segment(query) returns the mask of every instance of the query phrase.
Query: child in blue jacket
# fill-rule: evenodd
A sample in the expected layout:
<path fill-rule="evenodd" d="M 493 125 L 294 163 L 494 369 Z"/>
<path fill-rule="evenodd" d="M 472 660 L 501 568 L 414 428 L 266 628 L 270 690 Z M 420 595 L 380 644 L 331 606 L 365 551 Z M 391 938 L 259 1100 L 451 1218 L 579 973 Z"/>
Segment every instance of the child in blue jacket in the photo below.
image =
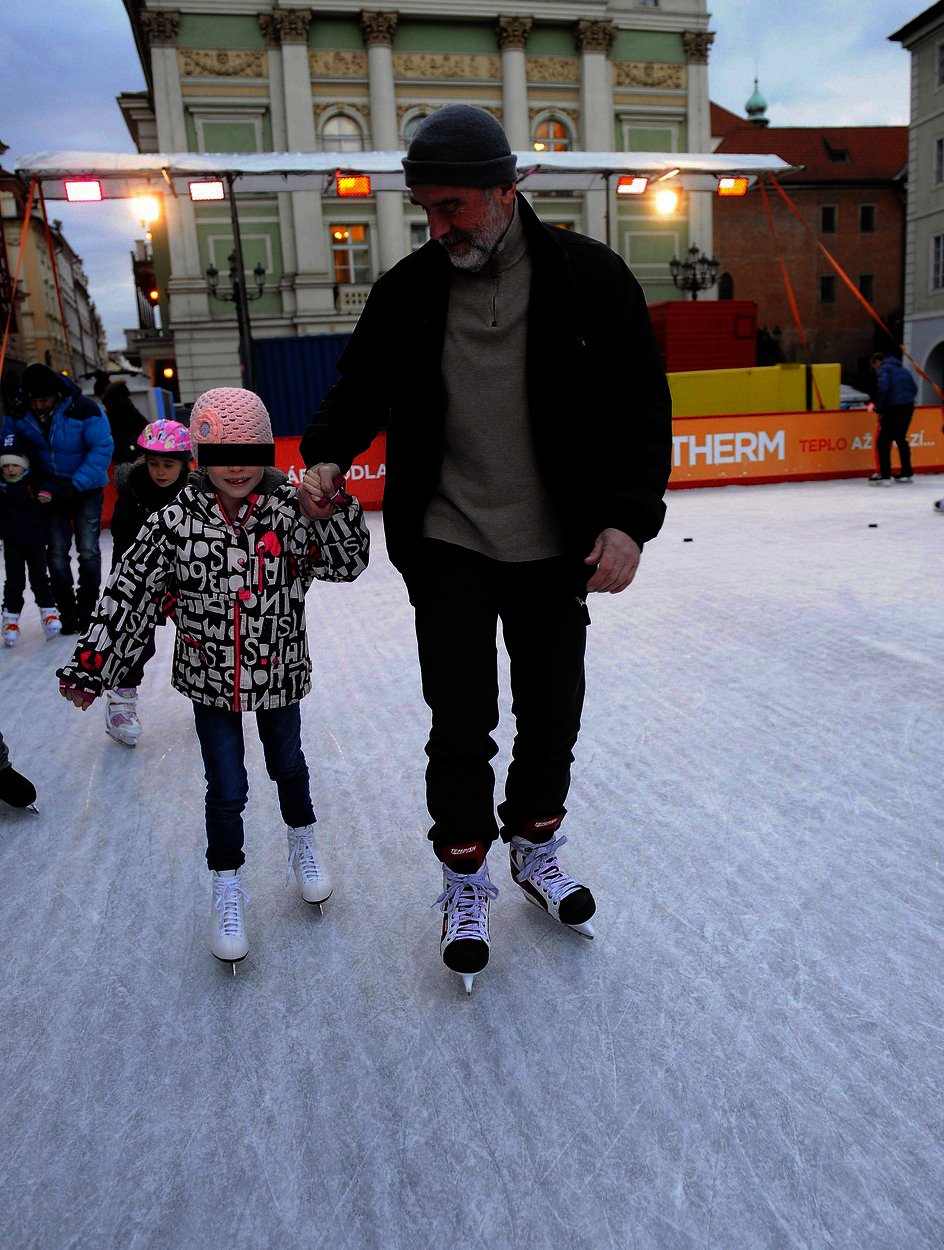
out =
<path fill-rule="evenodd" d="M 0 442 L 0 536 L 3 540 L 5 576 L 0 630 L 4 644 L 10 648 L 18 642 L 27 573 L 47 640 L 56 636 L 62 629 L 51 587 L 47 564 L 47 545 L 49 534 L 49 508 L 52 496 L 51 484 L 30 471 L 30 461 L 13 434 L 7 434 Z"/>

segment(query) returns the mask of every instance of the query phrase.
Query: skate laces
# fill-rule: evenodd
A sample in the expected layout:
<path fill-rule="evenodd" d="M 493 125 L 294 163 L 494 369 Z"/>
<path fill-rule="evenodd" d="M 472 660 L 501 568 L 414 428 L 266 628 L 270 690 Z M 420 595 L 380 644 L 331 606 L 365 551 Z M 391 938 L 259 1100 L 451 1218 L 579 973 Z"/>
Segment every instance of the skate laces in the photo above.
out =
<path fill-rule="evenodd" d="M 582 887 L 577 882 L 561 870 L 556 858 L 556 851 L 568 841 L 566 835 L 544 843 L 532 844 L 521 838 L 511 838 L 512 851 L 521 857 L 520 864 L 515 867 L 514 875 L 518 885 L 530 880 L 555 906 L 566 897 Z"/>
<path fill-rule="evenodd" d="M 488 941 L 487 914 L 489 900 L 497 899 L 499 890 L 490 880 L 486 862 L 475 874 L 455 873 L 444 864 L 443 869 L 446 887 L 432 906 L 439 906 L 448 919 L 447 936 L 451 941 L 458 938 Z"/>
<path fill-rule="evenodd" d="M 301 829 L 289 829 L 289 854 L 286 875 L 286 886 L 290 883 L 293 871 L 297 867 L 306 882 L 322 881 L 324 878 L 314 850 L 313 836 L 309 827 Z"/>
<path fill-rule="evenodd" d="M 242 901 L 248 904 L 251 900 L 243 886 L 239 873 L 229 879 L 217 875 L 214 879 L 214 906 L 219 916 L 219 930 L 221 935 L 227 937 L 239 937 L 243 935 Z"/>

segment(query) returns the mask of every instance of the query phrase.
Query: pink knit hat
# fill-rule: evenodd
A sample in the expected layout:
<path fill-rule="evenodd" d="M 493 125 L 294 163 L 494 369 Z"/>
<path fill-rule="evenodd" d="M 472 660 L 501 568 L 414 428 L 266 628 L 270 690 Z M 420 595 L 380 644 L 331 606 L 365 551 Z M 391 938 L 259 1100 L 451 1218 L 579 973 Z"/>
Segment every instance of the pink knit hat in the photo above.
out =
<path fill-rule="evenodd" d="M 275 447 L 269 415 L 260 398 L 252 392 L 241 388 L 216 388 L 203 393 L 193 406 L 190 419 L 191 444 L 196 451 L 198 466 L 214 465 L 219 466 L 239 465 L 256 466 L 275 465 Z"/>

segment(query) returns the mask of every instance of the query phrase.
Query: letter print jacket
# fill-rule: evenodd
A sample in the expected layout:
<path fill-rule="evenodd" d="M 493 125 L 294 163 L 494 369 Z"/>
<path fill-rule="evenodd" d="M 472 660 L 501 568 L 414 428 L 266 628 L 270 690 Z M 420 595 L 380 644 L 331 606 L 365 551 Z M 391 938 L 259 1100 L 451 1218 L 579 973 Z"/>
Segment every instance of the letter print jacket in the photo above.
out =
<path fill-rule="evenodd" d="M 305 519 L 284 473 L 267 468 L 257 494 L 250 495 L 234 518 L 227 517 L 205 473 L 197 471 L 177 499 L 149 517 L 110 576 L 91 623 L 71 659 L 57 674 L 63 682 L 96 695 L 120 685 L 162 617 L 172 612 L 177 630 L 172 677 L 173 687 L 193 701 L 235 711 L 275 709 L 296 703 L 309 692 L 311 665 L 307 647 L 304 601 L 313 578 L 334 582 L 353 581 L 368 565 L 369 535 L 358 500 L 339 506 L 327 521 Z"/>

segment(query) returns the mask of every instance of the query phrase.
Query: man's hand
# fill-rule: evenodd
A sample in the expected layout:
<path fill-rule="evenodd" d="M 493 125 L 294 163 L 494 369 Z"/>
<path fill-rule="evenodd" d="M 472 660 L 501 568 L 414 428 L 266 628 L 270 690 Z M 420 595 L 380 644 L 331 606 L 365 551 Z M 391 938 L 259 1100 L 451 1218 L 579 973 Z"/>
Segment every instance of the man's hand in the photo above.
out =
<path fill-rule="evenodd" d="M 297 494 L 302 513 L 310 519 L 326 519 L 333 514 L 333 504 L 328 502 L 330 496 L 335 493 L 335 479 L 340 476 L 339 465 L 328 463 L 321 463 L 307 469 L 298 488 Z"/>
<path fill-rule="evenodd" d="M 584 562 L 589 565 L 597 565 L 596 570 L 587 585 L 587 592 L 620 593 L 630 585 L 634 578 L 641 556 L 641 549 L 629 535 L 615 528 L 607 528 L 598 536 L 594 548 Z"/>

